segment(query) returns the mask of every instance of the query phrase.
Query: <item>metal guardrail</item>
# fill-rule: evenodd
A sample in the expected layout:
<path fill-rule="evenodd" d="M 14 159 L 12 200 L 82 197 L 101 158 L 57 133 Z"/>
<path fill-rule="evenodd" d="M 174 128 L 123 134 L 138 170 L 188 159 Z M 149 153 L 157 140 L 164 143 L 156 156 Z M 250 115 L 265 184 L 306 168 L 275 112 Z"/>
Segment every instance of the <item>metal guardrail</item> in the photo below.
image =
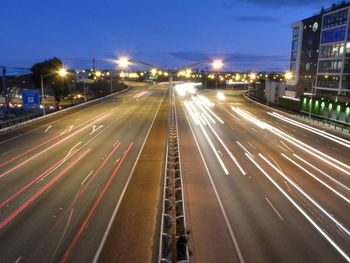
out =
<path fill-rule="evenodd" d="M 172 89 L 171 94 L 171 103 L 169 123 L 169 129 L 167 151 L 167 156 L 165 170 L 163 197 L 160 239 L 159 258 L 158 263 L 181 263 L 189 262 L 189 252 L 187 242 L 186 221 L 184 203 L 183 189 L 182 187 L 183 183 L 181 171 L 180 157 L 178 143 L 178 137 L 176 112 L 174 93 Z"/>
<path fill-rule="evenodd" d="M 28 120 L 22 121 L 18 123 L 14 123 L 13 125 L 2 128 L 0 128 L 0 133 L 9 131 L 26 125 L 35 121 L 41 120 L 43 119 L 52 117 L 56 115 L 61 114 L 67 111 L 81 107 L 85 106 L 86 105 L 94 103 L 112 96 L 126 91 L 130 89 L 132 87 L 128 87 L 128 88 L 122 90 L 105 96 L 103 97 L 97 98 L 93 100 L 86 102 L 67 108 L 44 115 L 40 114 L 38 118 L 38 116 L 34 118 Z"/>
<path fill-rule="evenodd" d="M 308 112 L 300 111 L 296 111 L 284 108 L 272 103 L 269 103 L 269 107 L 275 108 L 275 109 L 292 114 L 300 118 L 320 124 L 324 126 L 332 128 L 339 131 L 350 133 L 350 124 L 345 123 L 313 114 L 311 115 L 311 119 L 309 118 L 309 114 Z M 250 94 L 252 92 L 246 92 L 244 95 L 249 98 L 261 104 L 265 105 L 265 100 L 261 99 Z"/>

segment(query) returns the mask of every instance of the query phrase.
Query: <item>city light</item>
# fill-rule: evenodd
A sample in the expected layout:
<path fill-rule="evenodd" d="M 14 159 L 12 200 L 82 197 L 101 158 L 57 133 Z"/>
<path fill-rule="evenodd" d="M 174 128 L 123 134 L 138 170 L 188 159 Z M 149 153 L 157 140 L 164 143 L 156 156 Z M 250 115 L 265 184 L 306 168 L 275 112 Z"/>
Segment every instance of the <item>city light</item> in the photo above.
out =
<path fill-rule="evenodd" d="M 214 60 L 211 65 L 212 65 L 212 67 L 216 70 L 218 70 L 222 68 L 223 66 L 224 65 L 222 60 Z"/>
<path fill-rule="evenodd" d="M 119 58 L 116 62 L 120 68 L 126 68 L 131 64 L 130 60 L 126 57 L 123 57 Z"/>
<path fill-rule="evenodd" d="M 59 70 L 58 73 L 59 75 L 63 77 L 67 75 L 68 73 L 68 71 L 64 68 L 63 68 Z"/>
<path fill-rule="evenodd" d="M 287 80 L 291 80 L 293 77 L 293 73 L 291 72 L 286 72 L 284 75 L 285 79 Z"/>

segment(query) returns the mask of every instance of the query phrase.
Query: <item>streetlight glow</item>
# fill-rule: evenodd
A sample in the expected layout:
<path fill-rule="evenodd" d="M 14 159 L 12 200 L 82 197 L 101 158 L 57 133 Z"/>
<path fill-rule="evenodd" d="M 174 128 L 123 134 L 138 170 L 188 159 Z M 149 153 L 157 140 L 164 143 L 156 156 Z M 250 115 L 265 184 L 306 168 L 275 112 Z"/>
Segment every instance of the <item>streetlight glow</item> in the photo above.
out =
<path fill-rule="evenodd" d="M 67 75 L 68 73 L 68 71 L 64 68 L 63 68 L 59 70 L 58 73 L 59 75 L 63 77 Z"/>
<path fill-rule="evenodd" d="M 120 68 L 126 68 L 131 64 L 130 60 L 126 57 L 123 57 L 119 58 L 116 62 Z"/>
<path fill-rule="evenodd" d="M 286 80 L 291 80 L 293 77 L 293 73 L 291 72 L 286 72 L 284 76 Z"/>
<path fill-rule="evenodd" d="M 221 69 L 223 67 L 223 63 L 222 60 L 214 60 L 212 63 L 212 67 L 215 69 Z"/>

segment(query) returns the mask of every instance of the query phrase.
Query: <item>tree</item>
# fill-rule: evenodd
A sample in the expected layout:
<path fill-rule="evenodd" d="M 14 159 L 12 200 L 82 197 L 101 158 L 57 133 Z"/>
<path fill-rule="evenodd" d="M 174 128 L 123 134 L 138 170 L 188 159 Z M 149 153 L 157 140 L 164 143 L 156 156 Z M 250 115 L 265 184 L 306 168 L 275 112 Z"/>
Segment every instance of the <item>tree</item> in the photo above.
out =
<path fill-rule="evenodd" d="M 66 97 L 69 93 L 68 82 L 69 82 L 67 77 L 62 77 L 55 73 L 63 68 L 63 64 L 61 60 L 55 57 L 54 58 L 46 60 L 42 62 L 37 63 L 31 67 L 32 75 L 32 80 L 34 84 L 37 88 L 41 88 L 41 76 L 43 76 L 44 88 L 48 85 L 51 88 L 57 104 L 61 101 L 62 98 Z"/>

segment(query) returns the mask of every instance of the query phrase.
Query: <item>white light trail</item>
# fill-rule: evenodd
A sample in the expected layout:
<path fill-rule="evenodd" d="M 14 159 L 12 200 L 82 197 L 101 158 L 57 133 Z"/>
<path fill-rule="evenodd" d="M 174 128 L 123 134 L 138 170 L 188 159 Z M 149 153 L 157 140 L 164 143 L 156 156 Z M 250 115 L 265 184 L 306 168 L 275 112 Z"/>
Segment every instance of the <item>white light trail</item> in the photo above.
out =
<path fill-rule="evenodd" d="M 350 188 L 349 188 L 343 184 L 326 173 L 317 167 L 308 162 L 299 156 L 295 154 L 292 155 L 294 156 L 300 160 L 301 161 L 308 165 L 317 171 L 325 176 L 329 179 L 333 181 L 348 191 L 350 191 Z"/>
<path fill-rule="evenodd" d="M 232 110 L 248 120 L 252 123 L 262 128 L 262 129 L 266 129 L 270 131 L 281 138 L 287 141 L 317 158 L 321 160 L 339 170 L 348 175 L 350 175 L 350 166 L 312 147 L 289 135 L 279 129 L 272 126 L 253 117 L 244 111 L 234 107 L 232 107 Z"/>
<path fill-rule="evenodd" d="M 237 160 L 230 151 L 219 136 L 218 135 L 209 122 L 206 120 L 208 124 L 209 127 L 218 140 L 224 148 L 230 157 L 236 165 L 240 171 L 243 175 L 246 175 L 246 173 L 239 163 L 238 162 Z"/>
<path fill-rule="evenodd" d="M 262 168 L 249 154 L 245 153 L 245 154 L 256 167 L 261 171 L 263 175 L 265 175 L 268 179 L 292 204 L 313 226 L 342 256 L 349 262 L 350 262 L 350 257 L 337 245 L 323 229 L 319 226 L 317 224 L 297 203 L 275 182 L 271 176 L 267 174 L 265 170 L 262 169 Z"/>
<path fill-rule="evenodd" d="M 337 195 L 348 203 L 350 203 L 350 200 L 336 190 L 332 187 L 326 183 L 322 180 L 320 179 L 312 173 L 300 165 L 284 154 L 282 152 L 282 156 L 284 157 L 298 167 L 313 178 Z"/>
<path fill-rule="evenodd" d="M 338 221 L 329 213 L 322 207 L 312 198 L 307 194 L 292 180 L 281 171 L 265 157 L 260 153 L 258 155 L 268 164 L 278 173 L 295 188 L 305 197 L 320 210 L 332 221 L 348 235 L 350 236 L 350 232 L 343 226 L 343 224 Z"/>
<path fill-rule="evenodd" d="M 350 148 L 350 141 L 326 132 L 302 123 L 284 116 L 274 112 L 268 112 L 268 114 L 274 117 L 291 124 L 293 125 L 304 129 L 319 135 L 335 142 L 344 146 L 348 148 Z"/>

